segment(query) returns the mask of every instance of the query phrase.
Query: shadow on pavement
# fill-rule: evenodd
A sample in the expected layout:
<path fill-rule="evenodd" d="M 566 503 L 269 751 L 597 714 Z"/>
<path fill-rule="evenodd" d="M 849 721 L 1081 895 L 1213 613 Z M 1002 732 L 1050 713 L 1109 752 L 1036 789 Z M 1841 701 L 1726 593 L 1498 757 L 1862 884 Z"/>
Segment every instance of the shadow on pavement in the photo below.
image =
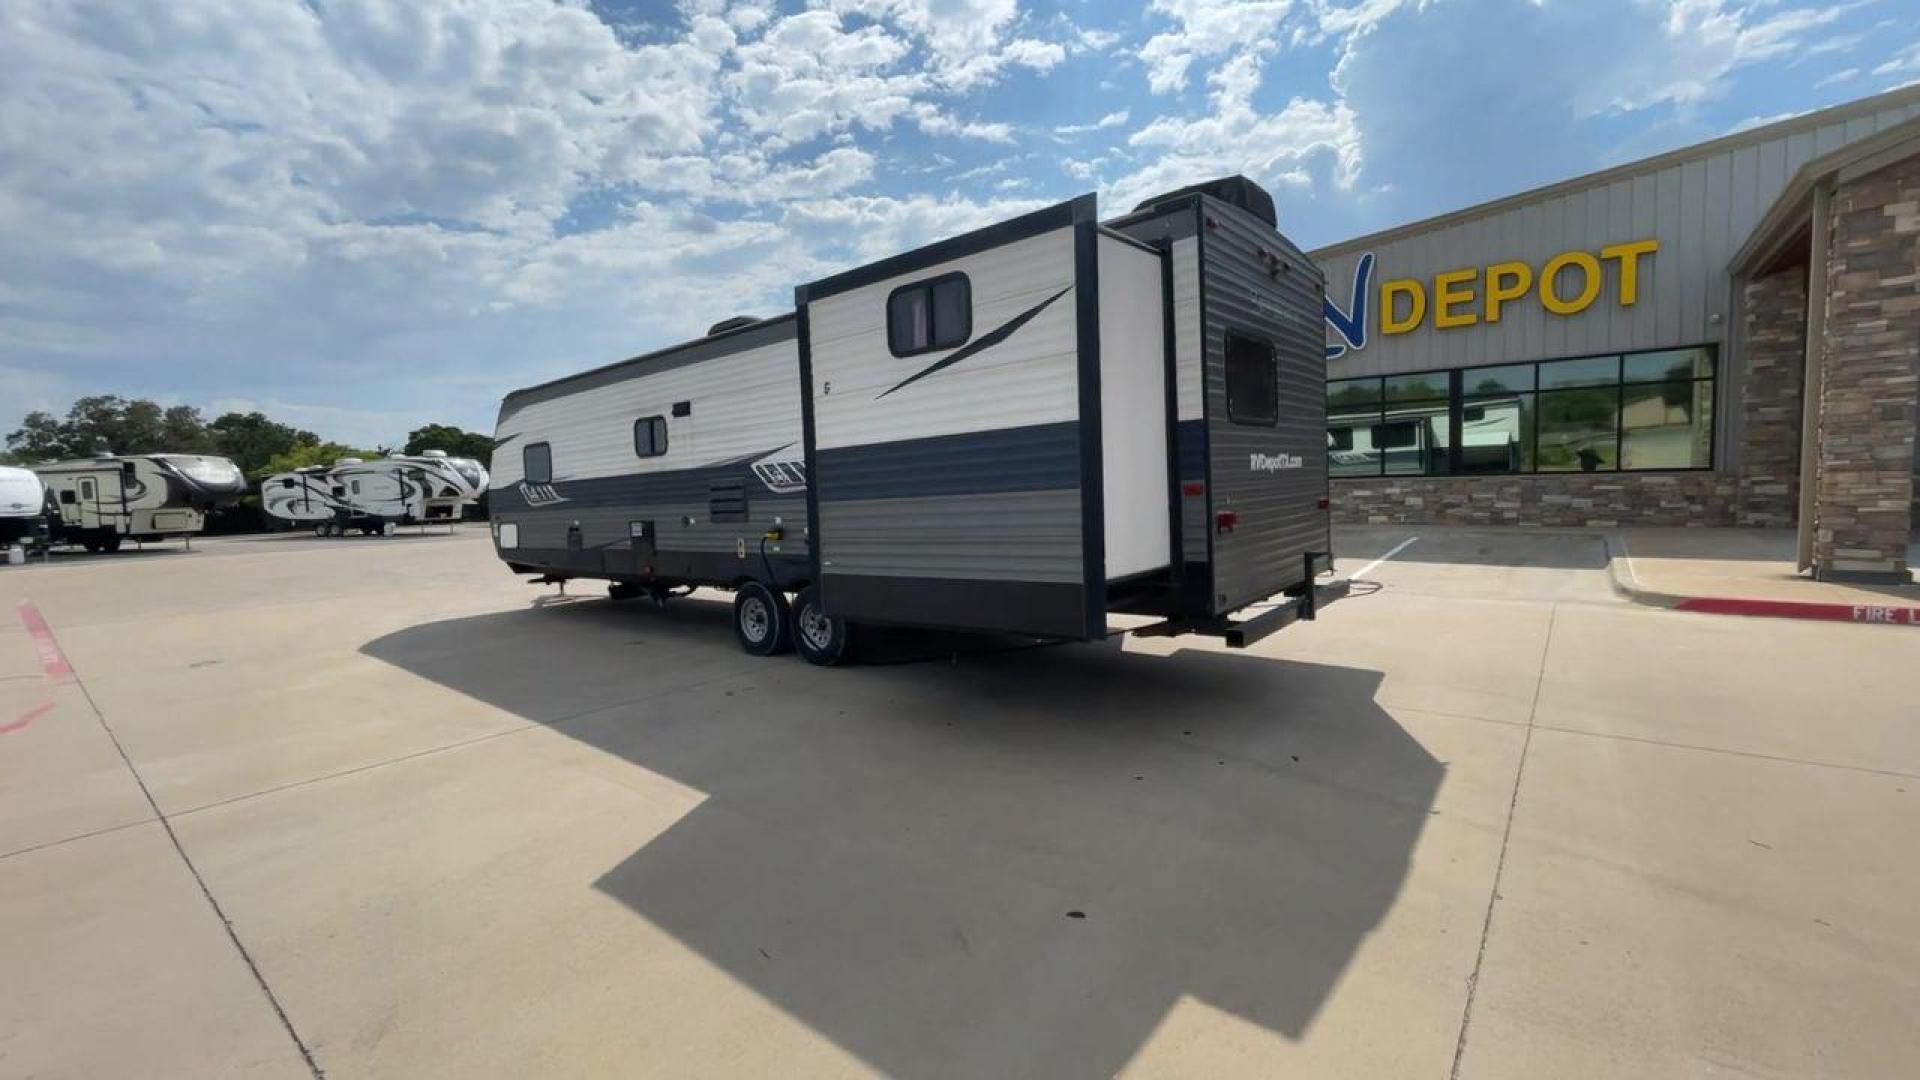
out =
<path fill-rule="evenodd" d="M 1381 675 L 1371 671 L 1187 649 L 1166 657 L 1124 652 L 1116 642 L 995 653 L 961 649 L 954 635 L 902 636 L 882 651 L 899 660 L 919 649 L 942 660 L 820 670 L 790 657 L 755 660 L 736 651 L 724 605 L 684 600 L 667 613 L 585 599 L 412 627 L 369 643 L 362 652 L 705 792 L 703 803 L 592 883 L 811 1028 L 881 1071 L 899 1077 L 1112 1076 L 1186 995 L 1290 1037 L 1300 1037 L 1399 890 L 1445 769 L 1373 702 Z"/>

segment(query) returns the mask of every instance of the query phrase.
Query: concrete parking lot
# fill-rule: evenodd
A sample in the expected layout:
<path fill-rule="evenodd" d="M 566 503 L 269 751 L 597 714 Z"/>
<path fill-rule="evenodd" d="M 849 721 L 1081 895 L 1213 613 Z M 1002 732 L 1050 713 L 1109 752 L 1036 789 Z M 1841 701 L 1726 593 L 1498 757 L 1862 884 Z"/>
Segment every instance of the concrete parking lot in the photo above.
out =
<path fill-rule="evenodd" d="M 659 613 L 580 586 L 565 600 L 506 575 L 477 528 L 452 537 L 235 539 L 0 571 L 0 1076 L 665 1076 L 1895 1076 L 1920 1074 L 1920 865 L 1920 670 L 1911 633 L 1883 628 L 1658 612 L 1614 597 L 1597 536 L 1433 530 L 1354 531 L 1339 543 L 1356 595 L 1242 653 L 1194 638 L 1031 649 L 930 635 L 890 637 L 875 664 L 834 670 L 739 653 L 718 595 Z"/>

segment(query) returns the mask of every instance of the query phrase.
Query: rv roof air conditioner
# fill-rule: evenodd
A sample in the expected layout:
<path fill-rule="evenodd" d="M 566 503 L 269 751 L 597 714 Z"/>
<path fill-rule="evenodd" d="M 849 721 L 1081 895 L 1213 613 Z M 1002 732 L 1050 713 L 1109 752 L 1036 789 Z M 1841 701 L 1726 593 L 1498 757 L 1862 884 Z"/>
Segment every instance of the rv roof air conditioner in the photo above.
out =
<path fill-rule="evenodd" d="M 1269 193 L 1253 181 L 1242 175 L 1235 175 L 1187 186 L 1146 199 L 1135 207 L 1136 214 L 1197 193 L 1204 194 L 1245 210 L 1277 229 L 1277 217 L 1273 200 Z"/>
<path fill-rule="evenodd" d="M 756 324 L 762 320 L 756 317 L 748 316 L 734 316 L 715 323 L 709 327 L 707 333 L 709 337 Z"/>
<path fill-rule="evenodd" d="M 341 466 L 359 465 L 364 463 L 362 459 L 355 457 L 346 457 L 336 460 L 336 467 Z"/>
<path fill-rule="evenodd" d="M 421 456 L 431 458 L 446 458 L 447 454 L 444 450 L 434 449 L 429 449 L 421 452 Z"/>

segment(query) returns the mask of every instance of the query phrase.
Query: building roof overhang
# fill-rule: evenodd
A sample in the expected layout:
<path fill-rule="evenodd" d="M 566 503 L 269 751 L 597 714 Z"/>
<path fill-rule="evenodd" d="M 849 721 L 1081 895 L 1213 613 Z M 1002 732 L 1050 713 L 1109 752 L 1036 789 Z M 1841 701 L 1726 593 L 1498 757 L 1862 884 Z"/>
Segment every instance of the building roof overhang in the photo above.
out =
<path fill-rule="evenodd" d="M 1735 279 L 1751 279 L 1806 261 L 1815 192 L 1861 177 L 1920 154 L 1920 117 L 1914 117 L 1810 161 L 1797 171 L 1730 261 L 1728 274 Z"/>

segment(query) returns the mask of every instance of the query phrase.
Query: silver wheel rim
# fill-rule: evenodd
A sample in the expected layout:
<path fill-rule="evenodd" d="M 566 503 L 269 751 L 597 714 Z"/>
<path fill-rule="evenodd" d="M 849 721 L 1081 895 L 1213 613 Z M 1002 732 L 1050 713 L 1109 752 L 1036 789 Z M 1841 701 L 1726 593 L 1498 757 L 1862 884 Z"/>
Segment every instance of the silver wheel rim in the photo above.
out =
<path fill-rule="evenodd" d="M 831 620 L 812 605 L 808 605 L 802 611 L 799 622 L 801 632 L 810 648 L 823 653 L 831 645 L 833 630 Z"/>
<path fill-rule="evenodd" d="M 756 643 L 766 640 L 770 627 L 770 612 L 765 602 L 757 597 L 749 597 L 742 603 L 740 619 L 742 630 L 748 640 Z"/>

